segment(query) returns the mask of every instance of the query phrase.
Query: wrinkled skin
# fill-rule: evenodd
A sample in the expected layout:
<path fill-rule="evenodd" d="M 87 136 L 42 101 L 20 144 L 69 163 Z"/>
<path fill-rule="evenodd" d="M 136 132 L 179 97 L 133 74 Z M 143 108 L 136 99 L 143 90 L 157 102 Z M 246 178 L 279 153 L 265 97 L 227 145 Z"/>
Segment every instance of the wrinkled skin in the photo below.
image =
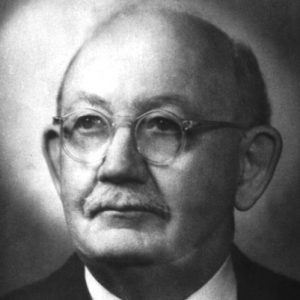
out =
<path fill-rule="evenodd" d="M 187 143 L 181 154 L 168 166 L 159 166 L 147 163 L 135 148 L 132 131 L 129 127 L 120 127 L 116 131 L 104 159 L 98 165 L 87 165 L 74 161 L 62 151 L 49 150 L 52 164 L 60 190 L 66 217 L 76 248 L 84 261 L 103 283 L 116 280 L 123 275 L 113 273 L 113 265 L 122 265 L 128 271 L 140 266 L 155 268 L 168 288 L 166 273 L 183 284 L 172 289 L 185 297 L 202 284 L 217 270 L 228 254 L 233 235 L 233 208 L 240 175 L 240 134 L 236 130 L 226 128 L 189 136 Z M 171 111 L 184 119 L 202 119 L 224 121 L 234 121 L 234 102 L 237 97 L 228 41 L 222 36 L 184 16 L 145 13 L 122 18 L 102 31 L 83 47 L 67 74 L 62 94 L 61 115 L 66 114 L 78 108 L 88 106 L 100 109 L 117 118 L 129 117 L 133 119 L 151 109 L 157 108 Z M 51 149 L 59 148 L 59 131 L 49 142 Z M 127 291 L 130 291 L 129 272 L 124 275 L 127 281 Z M 106 284 L 114 290 L 122 294 L 114 285 Z M 148 292 L 150 296 L 159 298 L 157 294 Z M 130 206 L 140 208 L 130 210 Z M 143 298 L 140 293 L 137 299 Z"/>

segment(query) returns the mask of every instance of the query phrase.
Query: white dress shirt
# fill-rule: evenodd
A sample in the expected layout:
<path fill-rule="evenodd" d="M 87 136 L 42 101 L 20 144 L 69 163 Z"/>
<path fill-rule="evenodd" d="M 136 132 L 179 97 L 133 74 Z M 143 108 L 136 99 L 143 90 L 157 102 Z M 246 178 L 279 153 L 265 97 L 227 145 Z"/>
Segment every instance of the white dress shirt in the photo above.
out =
<path fill-rule="evenodd" d="M 215 274 L 207 283 L 194 293 L 185 300 L 237 300 L 237 290 L 236 279 L 234 274 L 232 262 L 230 257 L 228 257 L 221 267 Z M 93 276 L 85 266 L 85 279 L 87 284 L 88 290 L 93 300 L 122 300 L 112 294 L 101 285 Z"/>

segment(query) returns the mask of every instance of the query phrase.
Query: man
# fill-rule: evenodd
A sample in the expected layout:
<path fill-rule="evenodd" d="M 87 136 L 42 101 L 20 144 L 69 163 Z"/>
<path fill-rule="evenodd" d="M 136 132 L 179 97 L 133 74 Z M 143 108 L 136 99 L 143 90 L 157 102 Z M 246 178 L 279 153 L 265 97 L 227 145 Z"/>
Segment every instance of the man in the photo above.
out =
<path fill-rule="evenodd" d="M 259 198 L 269 183 L 281 152 L 281 139 L 276 130 L 269 125 L 270 111 L 263 81 L 254 56 L 248 48 L 234 42 L 222 31 L 206 21 L 188 14 L 160 7 L 137 6 L 118 13 L 102 24 L 84 44 L 72 60 L 64 78 L 58 99 L 58 110 L 53 125 L 45 133 L 45 152 L 54 181 L 63 203 L 66 218 L 78 256 L 73 256 L 62 269 L 40 282 L 11 294 L 5 299 L 170 299 L 175 300 L 191 299 L 299 299 L 300 291 L 298 284 L 264 269 L 247 260 L 232 244 L 234 231 L 233 209 L 248 210 Z"/>

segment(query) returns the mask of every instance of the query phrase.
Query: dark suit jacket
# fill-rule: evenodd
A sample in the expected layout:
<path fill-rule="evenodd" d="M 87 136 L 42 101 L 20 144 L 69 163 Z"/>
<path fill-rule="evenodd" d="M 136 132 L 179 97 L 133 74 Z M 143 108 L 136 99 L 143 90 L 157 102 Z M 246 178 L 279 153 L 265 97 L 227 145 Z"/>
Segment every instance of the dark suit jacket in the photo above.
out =
<path fill-rule="evenodd" d="M 286 278 L 286 277 L 276 274 L 252 262 L 247 258 L 235 247 L 232 252 L 232 256 L 234 268 L 237 280 L 238 300 L 300 300 L 300 283 Z M 29 286 L 20 289 L 6 296 L 1 300 L 66 300 L 70 299 L 75 300 L 90 300 L 84 278 L 84 266 L 76 255 L 73 255 L 62 268 L 55 272 L 45 279 Z"/>

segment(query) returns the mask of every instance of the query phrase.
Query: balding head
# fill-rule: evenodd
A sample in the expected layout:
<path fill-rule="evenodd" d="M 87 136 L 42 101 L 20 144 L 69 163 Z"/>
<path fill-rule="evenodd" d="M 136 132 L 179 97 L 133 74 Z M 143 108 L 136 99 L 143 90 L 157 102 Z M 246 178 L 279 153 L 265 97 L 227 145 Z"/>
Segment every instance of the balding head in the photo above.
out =
<path fill-rule="evenodd" d="M 91 36 L 81 47 L 70 63 L 63 80 L 58 98 L 58 111 L 60 111 L 60 103 L 63 96 L 65 82 L 69 74 L 80 61 L 86 52 L 94 52 L 93 56 L 97 55 L 99 49 L 111 47 L 119 50 L 114 54 L 119 55 L 124 47 L 135 56 L 135 63 L 144 63 L 140 60 L 145 54 L 146 47 L 151 54 L 165 54 L 166 68 L 168 57 L 177 56 L 177 60 L 184 64 L 188 65 L 189 75 L 197 77 L 198 85 L 204 87 L 198 97 L 206 100 L 207 106 L 204 114 L 215 114 L 215 119 L 222 118 L 242 123 L 247 126 L 251 126 L 269 123 L 270 115 L 270 109 L 263 79 L 255 57 L 250 49 L 241 43 L 236 43 L 221 30 L 203 19 L 184 12 L 174 11 L 166 8 L 141 5 L 136 5 L 121 10 L 99 24 Z M 187 79 L 188 75 L 183 70 L 182 77 Z"/>

